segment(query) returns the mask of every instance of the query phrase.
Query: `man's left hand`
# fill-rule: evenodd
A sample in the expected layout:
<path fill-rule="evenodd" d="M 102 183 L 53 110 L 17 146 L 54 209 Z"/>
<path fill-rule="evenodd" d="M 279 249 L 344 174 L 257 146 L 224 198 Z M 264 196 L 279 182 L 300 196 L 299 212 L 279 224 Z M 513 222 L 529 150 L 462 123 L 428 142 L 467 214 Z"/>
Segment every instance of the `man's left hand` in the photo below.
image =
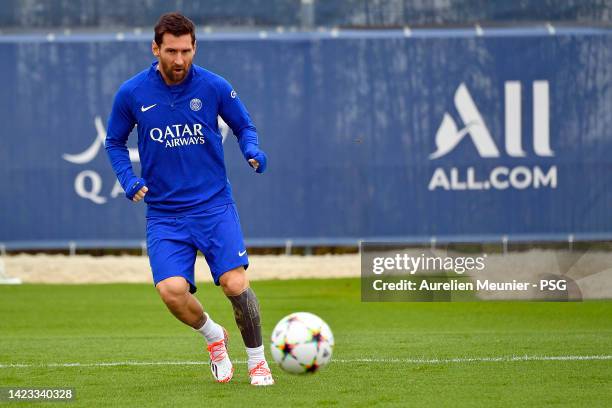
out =
<path fill-rule="evenodd" d="M 252 158 L 248 159 L 248 162 L 251 167 L 258 173 L 262 173 L 266 170 L 267 166 L 267 158 L 264 152 L 260 150 L 252 157 Z"/>

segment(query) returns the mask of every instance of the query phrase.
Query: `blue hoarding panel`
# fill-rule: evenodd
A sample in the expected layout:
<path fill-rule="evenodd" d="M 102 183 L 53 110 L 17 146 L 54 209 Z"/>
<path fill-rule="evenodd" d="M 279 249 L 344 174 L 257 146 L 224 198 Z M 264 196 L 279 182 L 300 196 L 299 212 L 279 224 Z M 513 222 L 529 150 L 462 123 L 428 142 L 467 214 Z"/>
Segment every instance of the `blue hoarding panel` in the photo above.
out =
<path fill-rule="evenodd" d="M 299 0 L 212 0 L 200 1 L 164 0 L 3 0 L 0 10 L 0 26 L 30 30 L 37 28 L 72 27 L 104 28 L 111 27 L 151 27 L 162 13 L 179 10 L 199 25 L 226 26 L 295 26 L 300 24 L 305 14 L 311 14 L 311 18 L 304 18 L 304 23 L 312 19 L 312 26 L 384 27 L 417 26 L 468 25 L 491 22 L 496 24 L 529 23 L 536 21 L 548 21 L 553 23 L 598 24 L 611 24 L 611 0 L 531 0 L 509 1 L 465 0 L 427 1 L 399 0 L 372 1 L 368 0 L 313 0 L 308 2 Z"/>
<path fill-rule="evenodd" d="M 261 144 L 270 157 L 268 173 L 256 176 L 242 159 L 234 137 L 225 128 L 225 158 L 247 240 L 302 239 L 317 242 L 373 237 L 494 236 L 503 234 L 546 237 L 557 234 L 612 235 L 612 60 L 612 32 L 608 30 L 565 30 L 553 36 L 543 31 L 507 30 L 482 36 L 460 30 L 415 31 L 341 32 L 336 36 L 322 33 L 260 36 L 213 35 L 200 39 L 195 62 L 229 79 L 249 109 L 260 134 Z M 139 240 L 144 238 L 144 205 L 135 205 L 124 198 L 108 162 L 102 144 L 113 95 L 123 81 L 148 66 L 152 59 L 149 40 L 134 36 L 118 40 L 109 35 L 48 39 L 16 36 L 0 39 L 1 73 L 5 85 L 1 94 L 0 167 L 3 176 L 0 192 L 0 241 Z M 130 138 L 134 166 L 139 169 L 134 132 Z"/>

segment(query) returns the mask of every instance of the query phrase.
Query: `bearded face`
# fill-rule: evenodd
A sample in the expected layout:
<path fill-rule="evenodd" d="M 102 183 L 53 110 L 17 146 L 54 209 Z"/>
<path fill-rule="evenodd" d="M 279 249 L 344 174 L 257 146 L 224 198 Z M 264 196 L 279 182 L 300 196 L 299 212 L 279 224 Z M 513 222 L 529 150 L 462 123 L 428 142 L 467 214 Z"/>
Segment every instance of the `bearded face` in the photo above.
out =
<path fill-rule="evenodd" d="M 154 55 L 159 59 L 159 69 L 165 81 L 168 85 L 175 85 L 183 81 L 190 70 L 195 52 L 195 43 L 192 44 L 192 39 L 190 34 L 175 36 L 169 33 L 165 33 L 162 38 L 162 43 L 158 46 L 154 41 L 152 47 Z"/>

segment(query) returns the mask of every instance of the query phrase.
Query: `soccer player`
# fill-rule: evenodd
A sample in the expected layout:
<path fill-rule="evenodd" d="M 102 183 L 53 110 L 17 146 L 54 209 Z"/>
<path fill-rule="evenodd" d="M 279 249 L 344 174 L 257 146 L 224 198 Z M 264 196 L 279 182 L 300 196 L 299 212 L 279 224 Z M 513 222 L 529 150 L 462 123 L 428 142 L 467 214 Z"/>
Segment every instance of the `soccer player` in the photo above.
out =
<path fill-rule="evenodd" d="M 274 382 L 264 355 L 258 300 L 249 283 L 245 271 L 249 264 L 236 208 L 225 168 L 221 136 L 217 116 L 221 116 L 234 132 L 244 157 L 257 173 L 263 173 L 267 163 L 266 155 L 259 148 L 256 130 L 246 109 L 229 83 L 223 78 L 192 63 L 196 49 L 195 26 L 189 19 L 178 13 L 163 14 L 156 25 L 152 51 L 157 60 L 150 67 L 122 84 L 115 97 L 109 121 L 105 146 L 113 168 L 128 198 L 134 202 L 145 201 L 147 205 L 147 247 L 155 286 L 162 300 L 174 316 L 200 333 L 207 341 L 212 373 L 217 382 L 230 382 L 234 370 L 226 348 L 227 332 L 207 314 L 195 295 L 194 265 L 197 249 L 203 253 L 210 268 L 215 284 L 220 286 L 232 304 L 236 321 L 246 347 L 251 385 L 270 385 Z M 138 148 L 141 162 L 142 179 L 134 173 L 126 146 L 128 136 L 136 124 L 138 132 Z"/>

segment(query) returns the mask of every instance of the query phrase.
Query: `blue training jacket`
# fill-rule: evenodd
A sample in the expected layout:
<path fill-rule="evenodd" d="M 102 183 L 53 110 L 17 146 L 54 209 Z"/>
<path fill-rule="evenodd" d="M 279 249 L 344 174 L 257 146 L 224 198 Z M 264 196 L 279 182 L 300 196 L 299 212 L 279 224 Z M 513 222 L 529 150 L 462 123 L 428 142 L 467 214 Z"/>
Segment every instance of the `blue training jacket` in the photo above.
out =
<path fill-rule="evenodd" d="M 144 182 L 149 189 L 144 200 L 148 205 L 147 216 L 167 216 L 197 213 L 209 208 L 233 202 L 231 187 L 226 174 L 221 134 L 219 130 L 217 115 L 221 116 L 237 137 L 242 152 L 246 159 L 252 158 L 259 150 L 256 130 L 246 109 L 229 83 L 222 77 L 193 64 L 186 78 L 178 85 L 168 87 L 157 68 L 157 60 L 151 67 L 123 83 L 116 94 L 108 125 L 105 147 L 118 180 L 126 192 L 140 180 L 133 171 L 126 144 L 129 135 L 136 124 L 138 133 L 138 148 Z"/>

